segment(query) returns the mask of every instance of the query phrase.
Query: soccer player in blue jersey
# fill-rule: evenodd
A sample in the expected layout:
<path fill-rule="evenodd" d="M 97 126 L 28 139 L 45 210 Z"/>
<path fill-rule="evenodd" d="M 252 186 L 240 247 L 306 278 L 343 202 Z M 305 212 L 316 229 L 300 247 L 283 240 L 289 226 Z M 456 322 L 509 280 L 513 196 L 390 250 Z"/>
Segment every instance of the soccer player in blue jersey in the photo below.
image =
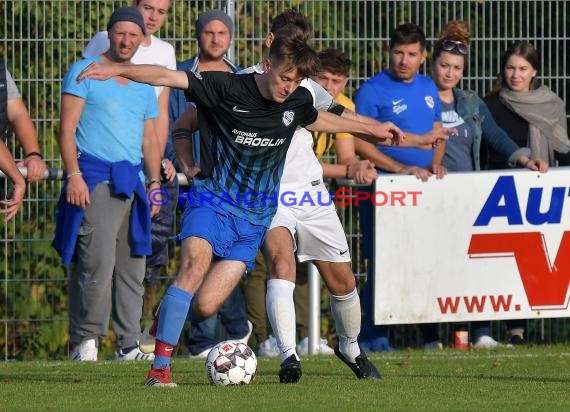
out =
<path fill-rule="evenodd" d="M 238 75 L 216 72 L 207 72 L 197 75 L 191 72 L 174 71 L 157 66 L 141 65 L 126 66 L 93 64 L 77 78 L 106 79 L 113 76 L 123 76 L 137 81 L 187 90 L 188 97 L 197 104 L 202 141 L 208 143 L 212 159 L 210 171 L 201 163 L 203 178 L 195 180 L 195 189 L 189 196 L 181 225 L 182 255 L 180 267 L 176 278 L 168 289 L 161 303 L 156 332 L 155 360 L 145 383 L 149 386 L 177 386 L 171 379 L 170 363 L 173 347 L 177 344 L 190 304 L 195 314 L 203 318 L 215 313 L 240 280 L 245 270 L 253 268 L 255 256 L 261 245 L 277 206 L 277 195 L 286 152 L 296 128 L 300 126 L 314 130 L 347 131 L 347 125 L 337 115 L 320 113 L 314 109 L 312 96 L 306 89 L 298 87 L 302 79 L 316 72 L 318 61 L 315 51 L 294 35 L 275 38 L 265 63 L 266 69 L 263 74 Z M 360 123 L 358 133 L 391 139 L 394 130 L 384 125 Z M 205 193 L 211 201 L 203 202 Z"/>

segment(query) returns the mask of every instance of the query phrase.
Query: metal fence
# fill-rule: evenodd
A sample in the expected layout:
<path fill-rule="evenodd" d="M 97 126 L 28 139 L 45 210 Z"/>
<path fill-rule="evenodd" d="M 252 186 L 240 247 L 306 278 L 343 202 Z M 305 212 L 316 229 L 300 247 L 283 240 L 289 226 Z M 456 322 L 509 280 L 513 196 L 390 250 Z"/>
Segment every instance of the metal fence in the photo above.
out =
<path fill-rule="evenodd" d="M 361 84 L 387 64 L 387 41 L 392 29 L 402 22 L 414 21 L 424 28 L 430 41 L 434 41 L 440 29 L 451 19 L 463 19 L 469 23 L 472 35 L 470 60 L 462 86 L 484 94 L 490 90 L 499 68 L 501 54 L 509 42 L 520 39 L 531 40 L 541 52 L 541 80 L 567 102 L 570 93 L 569 50 L 570 5 L 565 0 L 555 1 L 361 1 L 223 1 L 173 0 L 167 22 L 158 36 L 174 44 L 179 61 L 196 54 L 197 46 L 194 37 L 194 21 L 201 11 L 220 7 L 234 17 L 236 28 L 231 56 L 238 65 L 247 66 L 259 61 L 264 53 L 262 42 L 273 16 L 288 8 L 297 8 L 311 18 L 315 31 L 314 46 L 318 49 L 331 46 L 344 49 L 353 61 L 352 81 L 347 91 L 350 97 Z M 59 343 L 67 339 L 67 306 L 65 270 L 50 245 L 54 229 L 54 210 L 61 183 L 57 181 L 46 181 L 28 186 L 24 208 L 12 222 L 0 225 L 1 236 L 0 265 L 0 351 L 4 358 L 56 358 L 67 355 Z M 17 83 L 37 128 L 40 144 L 49 167 L 61 167 L 55 138 L 58 126 L 60 82 L 71 62 L 80 58 L 80 52 L 94 34 L 105 27 L 113 8 L 131 3 L 127 1 L 101 0 L 5 0 L 0 3 L 0 52 Z M 354 258 L 354 272 L 364 274 L 366 265 L 360 254 L 358 225 L 352 210 L 338 210 L 344 222 Z M 568 339 L 566 324 L 562 319 L 531 325 L 532 340 L 558 341 Z M 397 346 L 414 345 L 418 335 L 403 328 L 394 328 L 392 332 Z M 17 159 L 22 157 L 21 150 L 10 137 L 8 141 Z M 494 333 L 499 337 L 501 324 L 494 324 Z M 174 262 L 168 270 L 173 274 Z"/>

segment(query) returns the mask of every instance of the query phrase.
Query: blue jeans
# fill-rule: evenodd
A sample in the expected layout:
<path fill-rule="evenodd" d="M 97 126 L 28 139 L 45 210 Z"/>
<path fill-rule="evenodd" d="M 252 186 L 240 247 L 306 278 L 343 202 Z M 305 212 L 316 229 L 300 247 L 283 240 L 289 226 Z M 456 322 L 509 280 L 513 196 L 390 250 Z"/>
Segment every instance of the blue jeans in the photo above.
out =
<path fill-rule="evenodd" d="M 190 328 L 188 345 L 191 353 L 195 355 L 203 351 L 212 347 L 223 340 L 234 339 L 241 339 L 248 333 L 249 329 L 247 321 L 247 316 L 245 300 L 240 286 L 237 286 L 225 302 L 217 314 L 198 322 L 193 322 Z"/>

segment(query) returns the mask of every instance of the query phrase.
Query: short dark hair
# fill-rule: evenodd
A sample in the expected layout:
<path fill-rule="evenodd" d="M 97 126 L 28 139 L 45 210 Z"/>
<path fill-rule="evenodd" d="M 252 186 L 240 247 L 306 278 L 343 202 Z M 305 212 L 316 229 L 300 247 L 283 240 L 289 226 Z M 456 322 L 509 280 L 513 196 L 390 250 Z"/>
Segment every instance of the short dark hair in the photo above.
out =
<path fill-rule="evenodd" d="M 325 71 L 337 75 L 342 75 L 348 77 L 350 76 L 351 67 L 352 63 L 344 51 L 336 48 L 328 48 L 323 50 L 318 53 L 319 63 L 320 61 L 319 71 Z"/>
<path fill-rule="evenodd" d="M 298 27 L 302 31 L 305 42 L 311 39 L 313 35 L 312 31 L 312 27 L 309 21 L 306 16 L 299 12 L 293 9 L 289 9 L 281 13 L 274 18 L 271 23 L 270 32 L 277 34 L 277 32 L 283 28 L 288 25 L 293 25 Z"/>
<path fill-rule="evenodd" d="M 268 58 L 275 64 L 279 65 L 283 63 L 288 64 L 287 70 L 296 69 L 302 77 L 308 77 L 317 73 L 319 62 L 316 51 L 304 41 L 299 38 L 299 27 L 289 25 L 279 30 L 269 49 Z"/>
<path fill-rule="evenodd" d="M 403 45 L 414 44 L 419 42 L 421 47 L 422 51 L 426 50 L 426 37 L 424 31 L 417 25 L 413 23 L 407 23 L 399 26 L 394 30 L 391 36 L 389 43 L 389 47 L 392 48 L 397 45 Z"/>

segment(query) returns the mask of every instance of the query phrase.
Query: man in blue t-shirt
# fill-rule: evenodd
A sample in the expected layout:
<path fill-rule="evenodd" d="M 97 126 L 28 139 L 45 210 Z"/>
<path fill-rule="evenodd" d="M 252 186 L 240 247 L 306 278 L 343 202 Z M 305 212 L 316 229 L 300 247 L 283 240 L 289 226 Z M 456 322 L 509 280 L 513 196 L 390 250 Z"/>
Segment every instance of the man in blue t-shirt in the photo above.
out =
<path fill-rule="evenodd" d="M 117 360 L 150 360 L 154 356 L 141 353 L 138 347 L 144 291 L 145 256 L 151 253 L 150 216 L 158 212 L 159 206 L 149 208 L 142 170 L 147 175 L 149 190 L 160 190 L 160 157 L 153 119 L 158 116 L 157 98 L 152 87 L 119 76 L 103 81 L 89 80 L 79 83 L 75 80 L 84 68 L 96 62 L 113 62 L 119 65 L 129 65 L 145 33 L 144 20 L 137 8 L 125 7 L 114 11 L 108 25 L 110 47 L 105 53 L 74 63 L 63 78 L 61 104 L 59 146 L 67 177 L 58 205 L 55 239 L 53 245 L 60 254 L 63 264 L 72 263 L 69 273 L 69 293 L 70 341 L 76 345 L 71 358 L 80 361 L 96 361 L 99 338 L 106 338 L 111 307 L 114 331 L 117 337 Z"/>
<path fill-rule="evenodd" d="M 430 78 L 418 73 L 427 56 L 425 35 L 422 29 L 414 24 L 403 24 L 396 28 L 391 37 L 389 44 L 389 67 L 376 75 L 361 85 L 354 99 L 357 113 L 371 117 L 383 122 L 390 121 L 408 135 L 440 134 L 444 138 L 450 131 L 442 128 L 441 117 L 441 106 L 436 85 Z M 421 180 L 426 181 L 434 174 L 439 178 L 443 177 L 447 171 L 441 164 L 445 151 L 445 144 L 440 143 L 435 149 L 431 147 L 419 148 L 379 146 L 355 138 L 355 147 L 358 154 L 374 163 L 380 172 L 416 175 Z M 360 341 L 365 350 L 370 351 L 392 350 L 387 341 L 385 328 L 373 325 L 373 270 L 372 229 L 373 208 L 371 203 L 365 202 L 359 208 L 365 255 L 369 260 L 369 271 L 363 294 L 364 318 Z M 430 332 L 428 337 L 424 330 L 424 338 L 429 342 L 437 340 L 437 336 Z"/>

